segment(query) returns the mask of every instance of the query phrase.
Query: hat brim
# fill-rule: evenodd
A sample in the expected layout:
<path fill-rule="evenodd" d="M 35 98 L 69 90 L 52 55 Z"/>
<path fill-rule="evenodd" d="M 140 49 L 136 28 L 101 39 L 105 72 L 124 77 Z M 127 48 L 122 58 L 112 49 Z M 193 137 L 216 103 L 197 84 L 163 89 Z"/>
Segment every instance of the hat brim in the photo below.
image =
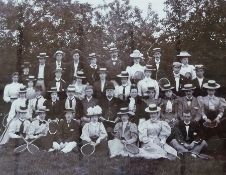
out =
<path fill-rule="evenodd" d="M 19 110 L 16 112 L 23 113 L 27 113 L 29 111 L 27 110 Z"/>
<path fill-rule="evenodd" d="M 117 77 L 122 78 L 129 78 L 129 74 L 128 76 L 120 75 L 122 74 L 118 75 L 117 76 Z"/>
<path fill-rule="evenodd" d="M 156 71 L 156 69 L 146 69 L 143 71 Z"/>
<path fill-rule="evenodd" d="M 148 106 L 145 110 L 145 112 L 150 113 L 155 113 L 161 111 L 161 108 L 159 107 L 157 107 L 157 110 L 151 111 L 150 112 L 149 108 Z"/>
<path fill-rule="evenodd" d="M 172 90 L 176 88 L 173 87 L 172 87 L 165 89 L 166 88 L 161 88 L 162 91 Z"/>
<path fill-rule="evenodd" d="M 47 59 L 45 58 L 49 58 L 49 56 L 37 56 L 38 59 L 42 58 Z"/>
<path fill-rule="evenodd" d="M 54 93 L 52 92 L 58 93 L 58 91 L 50 90 L 46 92 L 50 93 Z"/>
<path fill-rule="evenodd" d="M 214 87 L 208 86 L 208 83 L 204 83 L 203 86 L 203 88 L 210 89 L 217 89 L 221 87 L 220 85 L 216 83 L 216 86 Z"/>
<path fill-rule="evenodd" d="M 28 91 L 19 91 L 19 93 L 26 93 Z"/>
<path fill-rule="evenodd" d="M 46 110 L 43 110 L 39 111 L 41 110 L 36 110 L 36 113 L 41 113 L 51 111 L 48 109 L 44 109 Z"/>
<path fill-rule="evenodd" d="M 86 79 L 86 77 L 84 76 L 75 76 L 75 78 Z"/>
<path fill-rule="evenodd" d="M 125 114 L 129 114 L 129 116 L 135 115 L 135 113 L 131 111 L 126 111 L 128 112 L 118 112 L 117 115 L 121 115 L 120 116 Z"/>
<path fill-rule="evenodd" d="M 191 87 L 193 88 L 185 89 L 187 88 L 183 88 L 180 90 L 187 91 L 188 91 L 196 89 L 196 87 Z"/>
<path fill-rule="evenodd" d="M 87 114 L 88 117 L 101 116 L 102 114 L 103 113 L 99 114 L 93 114 L 91 115 Z"/>

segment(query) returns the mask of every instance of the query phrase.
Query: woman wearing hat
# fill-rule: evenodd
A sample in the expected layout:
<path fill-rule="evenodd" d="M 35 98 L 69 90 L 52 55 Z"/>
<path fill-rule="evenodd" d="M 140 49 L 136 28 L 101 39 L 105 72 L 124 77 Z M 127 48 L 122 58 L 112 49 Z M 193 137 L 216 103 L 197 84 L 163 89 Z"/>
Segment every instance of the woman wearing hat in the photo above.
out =
<path fill-rule="evenodd" d="M 36 80 L 34 76 L 31 75 L 30 74 L 26 80 L 27 82 L 27 90 L 26 95 L 27 99 L 30 99 L 28 100 L 35 98 L 36 95 L 34 85 Z"/>
<path fill-rule="evenodd" d="M 9 140 L 10 139 L 17 139 L 23 137 L 20 135 L 26 135 L 27 131 L 28 133 L 28 127 L 29 129 L 30 122 L 27 118 L 27 115 L 28 111 L 26 106 L 19 106 L 18 110 L 17 111 L 17 117 L 16 117 L 12 120 L 10 122 L 5 129 L 5 130 L 1 136 L 0 139 L 0 145 L 6 144 Z M 17 144 L 19 144 L 18 142 Z"/>
<path fill-rule="evenodd" d="M 163 121 L 160 120 L 160 114 L 161 108 L 154 104 L 150 104 L 145 110 L 145 112 L 149 113 L 150 118 L 146 121 L 143 122 L 139 124 L 138 128 L 139 134 L 139 138 L 141 143 L 140 154 L 139 152 L 139 157 L 143 157 L 147 159 L 172 158 L 170 157 L 176 157 L 177 155 L 177 151 L 171 147 L 166 143 L 166 141 L 169 136 L 171 132 L 171 128 L 168 124 L 167 122 Z"/>
<path fill-rule="evenodd" d="M 80 124 L 79 120 L 76 120 L 75 117 L 75 111 L 72 109 L 66 109 L 65 112 L 65 118 L 60 120 L 59 125 L 59 127 L 57 133 L 57 137 L 53 143 L 53 148 L 52 148 L 48 151 L 52 151 L 57 150 L 62 152 L 65 153 L 71 152 L 77 145 L 79 141 L 80 137 Z"/>
<path fill-rule="evenodd" d="M 148 96 L 146 96 L 148 97 L 142 100 L 145 102 L 146 106 L 149 106 L 151 104 L 156 104 L 158 107 L 160 105 L 161 99 L 160 98 L 156 99 L 155 96 L 156 94 L 155 87 L 148 87 L 147 91 L 146 92 Z"/>
<path fill-rule="evenodd" d="M 87 115 L 90 119 L 90 122 L 85 124 L 82 129 L 82 133 L 80 138 L 82 139 L 83 145 L 87 143 L 90 143 L 96 146 L 96 151 L 100 150 L 98 151 L 101 153 L 102 153 L 101 151 L 107 150 L 106 140 L 107 136 L 107 133 L 103 123 L 98 121 L 99 117 L 102 115 L 102 111 L 101 107 L 97 105 L 98 106 L 90 107 L 87 110 Z"/>
<path fill-rule="evenodd" d="M 126 150 L 124 144 L 136 144 L 138 140 L 138 130 L 136 124 L 133 123 L 129 121 L 130 116 L 131 118 L 131 113 L 126 106 L 125 108 L 120 108 L 120 111 L 117 113 L 120 117 L 121 121 L 116 124 L 114 128 L 114 134 L 115 138 L 113 140 L 109 140 L 108 142 L 108 146 L 110 151 L 110 158 L 121 155 L 122 156 L 131 156 L 131 157 L 135 156 L 127 151 Z"/>
<path fill-rule="evenodd" d="M 85 83 L 86 78 L 84 72 L 82 71 L 78 71 L 76 75 L 75 74 L 73 84 L 75 88 L 75 97 L 80 100 L 84 99 L 85 97 L 85 89 L 87 85 Z"/>
<path fill-rule="evenodd" d="M 137 74 L 137 72 L 141 72 L 143 75 L 145 68 L 145 67 L 140 64 L 141 59 L 143 59 L 143 54 L 138 50 L 134 50 L 132 54 L 130 54 L 130 56 L 133 60 L 133 65 L 131 66 L 127 66 L 126 71 L 127 72 L 129 73 L 129 77 L 132 82 L 135 77 L 133 76 Z"/>
<path fill-rule="evenodd" d="M 180 72 L 180 75 L 181 73 L 184 77 L 186 73 L 189 72 L 191 74 L 192 78 L 192 80 L 196 78 L 196 76 L 195 67 L 192 65 L 190 65 L 188 60 L 191 55 L 186 51 L 181 51 L 179 55 L 176 56 L 179 57 L 182 64 Z"/>
<path fill-rule="evenodd" d="M 215 82 L 217 81 L 213 80 L 209 80 L 208 83 L 204 83 L 203 86 L 206 90 L 207 88 L 207 93 L 208 95 L 204 97 L 198 97 L 198 100 L 200 104 L 202 112 L 202 123 L 205 123 L 205 126 L 203 127 L 206 138 L 207 139 L 214 135 L 218 135 L 220 137 L 225 137 L 226 135 L 226 121 L 224 118 L 224 111 L 226 107 L 226 103 L 225 99 L 220 97 L 216 97 L 215 94 L 216 90 L 220 88 L 220 85 Z M 207 126 L 212 124 L 214 124 L 217 126 L 214 128 L 210 128 Z"/>
<path fill-rule="evenodd" d="M 26 97 L 26 87 L 24 86 L 25 87 L 21 87 L 19 91 L 19 98 L 15 100 L 14 100 L 12 104 L 8 115 L 7 122 L 8 124 L 14 117 L 15 119 L 18 109 L 19 111 L 20 106 L 24 106 L 28 107 L 29 103 L 29 101 Z M 29 114 L 28 115 L 29 117 Z"/>
<path fill-rule="evenodd" d="M 161 119 L 165 121 L 173 128 L 178 121 L 178 98 L 173 92 L 174 87 L 173 87 L 169 84 L 165 84 L 162 89 L 162 90 L 164 93 L 164 95 L 162 99 L 161 100 L 160 105 L 162 109 L 161 112 Z"/>

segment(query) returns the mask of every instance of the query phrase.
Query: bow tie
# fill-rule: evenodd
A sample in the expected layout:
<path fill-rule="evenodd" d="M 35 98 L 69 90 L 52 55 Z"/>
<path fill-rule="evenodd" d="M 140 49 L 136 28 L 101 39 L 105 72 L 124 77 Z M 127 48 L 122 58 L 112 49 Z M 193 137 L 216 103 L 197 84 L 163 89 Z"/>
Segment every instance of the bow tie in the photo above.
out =
<path fill-rule="evenodd" d="M 60 80 L 56 80 L 56 82 L 60 82 Z"/>
<path fill-rule="evenodd" d="M 90 64 L 91 68 L 96 69 L 97 69 L 97 65 L 91 65 Z"/>
<path fill-rule="evenodd" d="M 192 101 L 192 97 L 191 99 L 186 98 L 188 99 L 186 100 L 191 102 Z"/>
<path fill-rule="evenodd" d="M 39 121 L 39 125 L 45 124 L 47 122 L 45 121 Z"/>

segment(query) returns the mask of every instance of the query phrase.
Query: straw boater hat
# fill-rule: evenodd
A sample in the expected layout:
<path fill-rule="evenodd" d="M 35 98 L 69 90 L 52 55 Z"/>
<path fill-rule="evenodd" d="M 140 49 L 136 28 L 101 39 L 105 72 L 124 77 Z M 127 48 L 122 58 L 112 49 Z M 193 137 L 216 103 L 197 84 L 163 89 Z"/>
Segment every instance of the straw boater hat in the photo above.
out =
<path fill-rule="evenodd" d="M 57 87 L 51 87 L 49 91 L 47 92 L 51 93 L 56 92 L 57 94 Z"/>
<path fill-rule="evenodd" d="M 83 71 L 77 71 L 77 75 L 76 73 L 75 78 L 85 79 L 86 77 Z"/>
<path fill-rule="evenodd" d="M 153 87 L 148 87 L 147 91 L 146 92 L 148 93 L 152 91 L 155 91 L 155 87 L 151 86 Z"/>
<path fill-rule="evenodd" d="M 91 117 L 95 116 L 102 115 L 102 108 L 98 105 L 97 105 L 93 107 L 89 107 L 87 110 L 87 116 Z"/>
<path fill-rule="evenodd" d="M 130 57 L 133 58 L 142 58 L 143 60 L 143 54 L 138 50 L 134 50 L 132 54 L 130 54 Z"/>
<path fill-rule="evenodd" d="M 102 73 L 107 73 L 107 68 L 99 68 L 98 72 L 99 74 Z"/>
<path fill-rule="evenodd" d="M 220 85 L 215 82 L 217 81 L 213 80 L 209 80 L 208 82 L 203 84 L 203 87 L 207 89 L 216 89 L 220 88 Z"/>
<path fill-rule="evenodd" d="M 61 54 L 64 58 L 65 54 L 63 51 L 59 50 L 58 50 L 54 53 L 53 57 L 54 56 L 55 59 L 56 57 L 56 55 L 59 54 Z"/>
<path fill-rule="evenodd" d="M 30 62 L 24 62 L 21 67 L 24 68 L 30 68 L 31 66 Z"/>
<path fill-rule="evenodd" d="M 50 110 L 45 107 L 47 106 L 43 106 L 41 107 L 37 110 L 36 111 L 37 113 L 41 113 L 48 112 Z"/>
<path fill-rule="evenodd" d="M 194 84 L 185 84 L 182 89 L 184 91 L 188 91 L 196 89 L 197 88 L 192 85 Z"/>
<path fill-rule="evenodd" d="M 204 65 L 200 64 L 201 65 L 195 65 L 195 70 L 203 69 L 202 70 L 204 69 Z"/>
<path fill-rule="evenodd" d="M 153 113 L 158 112 L 162 109 L 155 104 L 150 104 L 145 110 L 145 112 L 149 113 Z"/>
<path fill-rule="evenodd" d="M 93 53 L 89 54 L 88 58 L 90 59 L 94 58 L 98 58 L 97 57 L 96 53 Z"/>
<path fill-rule="evenodd" d="M 29 81 L 36 81 L 35 76 L 31 75 L 30 74 L 26 80 Z"/>
<path fill-rule="evenodd" d="M 120 108 L 120 110 L 117 114 L 117 115 L 121 115 L 120 116 L 125 114 L 129 114 L 129 116 L 133 116 L 135 114 L 131 111 L 129 111 L 128 107 L 122 107 L 124 108 Z"/>
<path fill-rule="evenodd" d="M 179 55 L 176 56 L 178 57 L 191 57 L 191 55 L 186 51 L 181 51 Z"/>
<path fill-rule="evenodd" d="M 26 93 L 27 91 L 26 87 L 24 86 L 19 89 L 19 93 Z"/>
<path fill-rule="evenodd" d="M 153 52 L 161 52 L 161 48 L 153 48 Z"/>
<path fill-rule="evenodd" d="M 36 57 L 40 59 L 40 58 L 44 58 L 45 59 L 49 57 L 49 55 L 48 57 L 46 53 L 39 53 L 40 54 Z"/>
<path fill-rule="evenodd" d="M 80 55 L 81 51 L 78 49 L 74 49 L 71 53 L 73 56 L 75 53 L 79 53 Z"/>
<path fill-rule="evenodd" d="M 73 85 L 69 85 L 67 89 L 68 92 L 75 92 L 75 86 Z"/>
<path fill-rule="evenodd" d="M 11 98 L 9 99 L 14 100 L 18 98 L 18 96 L 17 95 L 13 95 L 9 97 Z"/>
<path fill-rule="evenodd" d="M 122 78 L 128 78 L 129 76 L 128 72 L 124 71 L 120 71 L 122 72 L 118 75 L 117 76 L 117 77 Z"/>
<path fill-rule="evenodd" d="M 18 110 L 17 111 L 17 112 L 22 113 L 27 113 L 27 109 L 28 109 L 26 106 L 22 107 L 24 106 L 20 106 Z"/>
<path fill-rule="evenodd" d="M 173 62 L 173 67 L 181 67 L 183 65 L 179 62 Z"/>
<path fill-rule="evenodd" d="M 144 72 L 145 71 L 155 71 L 157 69 L 153 68 L 153 65 L 146 65 L 145 68 Z"/>
<path fill-rule="evenodd" d="M 167 84 L 163 85 L 162 91 L 165 91 L 174 89 L 175 88 L 170 85 L 172 84 Z"/>
<path fill-rule="evenodd" d="M 110 54 L 111 53 L 114 52 L 118 52 L 119 50 L 115 47 L 113 47 L 109 49 Z"/>

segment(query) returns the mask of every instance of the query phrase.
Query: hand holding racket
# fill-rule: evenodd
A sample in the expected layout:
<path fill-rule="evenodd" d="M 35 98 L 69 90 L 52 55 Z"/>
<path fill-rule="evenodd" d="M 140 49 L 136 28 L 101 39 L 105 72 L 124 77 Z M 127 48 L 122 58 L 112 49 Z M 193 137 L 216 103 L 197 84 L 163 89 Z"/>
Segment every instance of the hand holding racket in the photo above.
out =
<path fill-rule="evenodd" d="M 134 155 L 138 154 L 140 150 L 139 149 L 135 144 L 129 143 L 125 140 L 122 140 L 122 142 L 124 145 L 126 150 L 130 153 Z"/>
<path fill-rule="evenodd" d="M 56 134 L 58 126 L 58 122 L 59 120 L 58 119 L 52 120 L 49 119 L 48 121 L 49 125 L 49 132 L 51 135 Z"/>

